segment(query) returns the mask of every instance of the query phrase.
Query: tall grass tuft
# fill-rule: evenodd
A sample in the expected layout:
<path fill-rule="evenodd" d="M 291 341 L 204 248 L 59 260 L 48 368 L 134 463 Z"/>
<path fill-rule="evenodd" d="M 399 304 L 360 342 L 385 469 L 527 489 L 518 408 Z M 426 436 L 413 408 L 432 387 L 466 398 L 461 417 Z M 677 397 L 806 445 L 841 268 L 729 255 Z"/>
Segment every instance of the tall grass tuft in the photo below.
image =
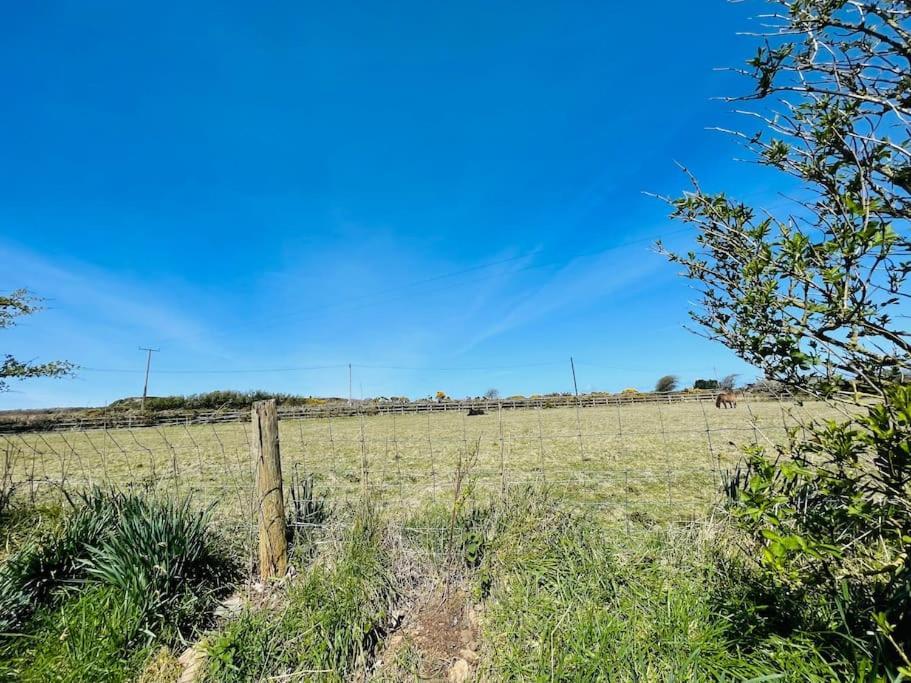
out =
<path fill-rule="evenodd" d="M 397 591 L 389 557 L 383 544 L 383 529 L 375 512 L 366 507 L 356 517 L 352 526 L 344 534 L 336 557 L 325 556 L 287 585 L 284 606 L 281 610 L 250 609 L 209 640 L 207 680 L 222 682 L 260 680 L 269 676 L 297 675 L 306 680 L 342 681 L 363 666 L 374 648 L 381 639 L 390 620 L 390 611 Z"/>
<path fill-rule="evenodd" d="M 82 496 L 72 513 L 64 519 L 60 527 L 41 539 L 32 539 L 20 550 L 9 557 L 0 567 L 0 632 L 10 632 L 25 622 L 35 609 L 47 601 L 54 589 L 80 581 L 85 575 L 85 562 L 92 546 L 99 542 L 115 528 L 119 505 L 124 495 L 95 490 Z"/>
<path fill-rule="evenodd" d="M 485 657 L 480 680 L 688 681 L 747 680 L 832 680 L 838 673 L 817 650 L 811 638 L 798 635 L 788 640 L 758 636 L 745 643 L 731 628 L 731 618 L 717 597 L 730 589 L 715 557 L 723 537 L 711 527 L 629 536 L 563 507 L 544 491 L 528 489 L 506 499 L 492 515 L 484 560 L 477 576 L 489 585 L 482 630 Z"/>
<path fill-rule="evenodd" d="M 115 589 L 94 585 L 81 591 L 73 592 L 57 606 L 39 609 L 27 634 L 16 649 L 15 642 L 7 643 L 0 657 L 0 680 L 16 680 L 28 683 L 100 681 L 113 682 L 129 680 L 148 655 L 148 647 L 134 643 L 134 635 L 141 627 L 142 617 L 140 608 L 128 601 Z"/>
<path fill-rule="evenodd" d="M 288 536 L 290 542 L 302 545 L 308 545 L 312 538 L 314 530 L 324 525 L 329 518 L 331 512 L 329 503 L 325 496 L 316 492 L 314 476 L 302 474 L 296 463 L 292 473 L 289 487 L 290 495 L 290 504 L 287 515 Z"/>
<path fill-rule="evenodd" d="M 84 564 L 88 579 L 120 590 L 126 601 L 142 608 L 144 629 L 181 628 L 193 624 L 195 615 L 205 614 L 212 605 L 214 593 L 228 582 L 233 572 L 233 566 L 222 554 L 212 539 L 207 511 L 192 511 L 189 498 L 181 502 L 163 501 L 150 502 L 144 497 L 124 496 L 119 499 L 116 527 L 96 545 L 91 546 Z"/>
<path fill-rule="evenodd" d="M 135 663 L 136 656 L 152 643 L 177 642 L 205 621 L 219 591 L 225 587 L 234 573 L 234 563 L 219 550 L 224 545 L 209 529 L 207 512 L 193 512 L 189 500 L 176 502 L 148 497 L 140 493 L 95 490 L 80 497 L 59 528 L 10 556 L 0 567 L 0 627 L 5 635 L 0 638 L 0 673 L 5 668 L 24 680 L 119 680 Z"/>

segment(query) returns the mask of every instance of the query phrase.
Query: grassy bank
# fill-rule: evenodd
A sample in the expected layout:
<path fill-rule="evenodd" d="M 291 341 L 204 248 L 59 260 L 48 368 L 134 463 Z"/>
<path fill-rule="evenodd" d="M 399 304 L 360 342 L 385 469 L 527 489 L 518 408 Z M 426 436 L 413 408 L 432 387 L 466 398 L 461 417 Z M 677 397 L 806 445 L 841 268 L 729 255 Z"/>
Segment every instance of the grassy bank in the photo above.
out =
<path fill-rule="evenodd" d="M 464 659 L 469 677 L 484 681 L 575 681 L 872 680 L 873 663 L 859 649 L 840 646 L 825 634 L 796 628 L 794 614 L 782 614 L 737 543 L 736 533 L 719 522 L 666 530 L 641 530 L 630 535 L 565 506 L 546 489 L 536 487 L 514 492 L 508 499 L 490 505 L 467 499 L 454 517 L 442 506 L 420 510 L 404 526 L 379 517 L 356 517 L 352 525 L 339 526 L 330 548 L 280 590 L 277 604 L 249 608 L 238 618 L 206 638 L 209 657 L 208 680 L 254 680 L 277 676 L 317 680 L 422 680 L 435 675 L 443 677 Z M 405 564 L 424 573 L 419 578 L 394 569 Z"/>
<path fill-rule="evenodd" d="M 550 486 L 513 487 L 504 499 L 479 495 L 469 475 L 457 503 L 440 501 L 415 508 L 407 519 L 367 501 L 333 504 L 325 527 L 299 533 L 292 548 L 293 575 L 259 592 L 235 583 L 242 606 L 228 616 L 213 620 L 213 608 L 232 580 L 226 542 L 206 528 L 206 521 L 184 505 L 137 495 L 94 493 L 31 537 L 0 565 L 0 597 L 5 624 L 0 649 L 0 674 L 6 680 L 113 680 L 174 681 L 183 669 L 172 656 L 194 642 L 201 659 L 198 681 L 297 680 L 416 681 L 458 673 L 480 681 L 729 681 L 882 680 L 883 670 L 862 647 L 797 618 L 804 608 L 764 583 L 735 530 L 720 521 L 659 528 L 617 525 L 567 504 Z"/>
<path fill-rule="evenodd" d="M 76 499 L 73 508 L 59 515 L 59 521 L 36 533 L 18 536 L 18 547 L 0 566 L 0 679 L 38 681 L 132 680 L 154 649 L 194 638 L 199 629 L 205 626 L 217 600 L 236 574 L 234 562 L 224 551 L 225 544 L 209 525 L 207 514 L 192 510 L 189 500 L 171 501 L 135 493 L 95 490 Z"/>

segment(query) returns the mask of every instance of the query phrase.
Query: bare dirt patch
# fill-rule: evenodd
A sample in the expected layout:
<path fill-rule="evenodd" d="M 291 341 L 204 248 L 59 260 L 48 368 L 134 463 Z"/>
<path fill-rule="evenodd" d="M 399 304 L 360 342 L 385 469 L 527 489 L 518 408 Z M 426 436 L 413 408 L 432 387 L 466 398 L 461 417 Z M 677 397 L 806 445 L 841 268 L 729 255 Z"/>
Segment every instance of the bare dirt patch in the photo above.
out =
<path fill-rule="evenodd" d="M 377 678 L 395 680 L 396 673 L 417 676 L 420 680 L 458 682 L 470 680 L 478 657 L 478 622 L 476 613 L 470 602 L 467 591 L 461 586 L 437 586 L 416 601 L 412 610 L 404 616 L 399 629 L 388 638 L 385 650 L 381 658 L 381 669 Z"/>

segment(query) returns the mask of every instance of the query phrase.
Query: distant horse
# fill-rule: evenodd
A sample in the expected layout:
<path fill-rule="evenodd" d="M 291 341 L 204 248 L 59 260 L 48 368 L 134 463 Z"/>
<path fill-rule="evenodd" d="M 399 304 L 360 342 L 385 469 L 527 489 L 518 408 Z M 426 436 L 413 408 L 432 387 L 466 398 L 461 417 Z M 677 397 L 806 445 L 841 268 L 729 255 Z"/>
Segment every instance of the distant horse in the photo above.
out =
<path fill-rule="evenodd" d="M 716 408 L 736 408 L 737 401 L 736 394 L 732 391 L 726 391 L 717 395 L 715 403 Z"/>
<path fill-rule="evenodd" d="M 485 415 L 485 411 L 481 408 L 469 407 L 468 416 L 476 416 Z"/>

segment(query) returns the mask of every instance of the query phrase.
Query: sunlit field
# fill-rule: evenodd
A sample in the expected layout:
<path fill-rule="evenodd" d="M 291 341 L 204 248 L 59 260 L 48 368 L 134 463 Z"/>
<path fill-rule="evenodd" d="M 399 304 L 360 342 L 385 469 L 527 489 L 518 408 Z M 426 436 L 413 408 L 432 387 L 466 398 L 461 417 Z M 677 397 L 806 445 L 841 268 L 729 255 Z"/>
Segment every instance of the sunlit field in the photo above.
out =
<path fill-rule="evenodd" d="M 722 476 L 738 462 L 743 444 L 755 441 L 771 446 L 784 440 L 787 428 L 832 411 L 822 405 L 741 400 L 736 409 L 717 409 L 710 403 L 641 404 L 609 407 L 490 411 L 481 417 L 452 412 L 293 420 L 280 421 L 281 451 L 286 485 L 293 476 L 313 475 L 317 488 L 339 503 L 369 494 L 395 512 L 405 512 L 427 502 L 451 500 L 459 462 L 466 473 L 465 481 L 481 496 L 528 483 L 547 482 L 559 496 L 608 519 L 646 524 L 703 517 L 717 499 Z M 251 511 L 253 475 L 249 444 L 249 423 L 0 435 L 0 446 L 18 484 L 17 494 L 39 502 L 94 485 L 142 485 L 181 495 L 190 493 L 198 504 L 213 504 L 216 517 L 242 519 Z"/>

